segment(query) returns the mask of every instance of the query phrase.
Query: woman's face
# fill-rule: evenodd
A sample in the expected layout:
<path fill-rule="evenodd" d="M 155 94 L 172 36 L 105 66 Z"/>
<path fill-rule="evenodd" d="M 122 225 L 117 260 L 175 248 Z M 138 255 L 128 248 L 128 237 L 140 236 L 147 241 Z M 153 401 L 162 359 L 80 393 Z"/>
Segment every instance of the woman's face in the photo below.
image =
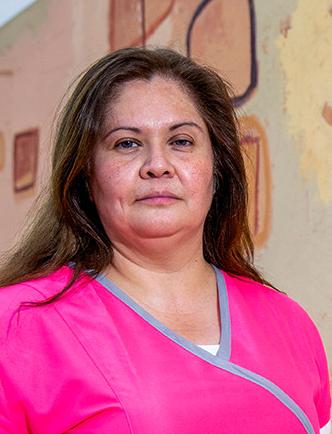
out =
<path fill-rule="evenodd" d="M 94 156 L 91 184 L 92 196 L 105 229 L 112 242 L 130 243 L 131 237 L 148 238 L 161 238 L 185 234 L 190 237 L 203 230 L 203 225 L 212 200 L 213 192 L 213 152 L 207 128 L 192 100 L 175 81 L 155 76 L 151 81 L 135 80 L 124 85 L 118 96 L 107 109 L 103 136 L 97 145 Z"/>

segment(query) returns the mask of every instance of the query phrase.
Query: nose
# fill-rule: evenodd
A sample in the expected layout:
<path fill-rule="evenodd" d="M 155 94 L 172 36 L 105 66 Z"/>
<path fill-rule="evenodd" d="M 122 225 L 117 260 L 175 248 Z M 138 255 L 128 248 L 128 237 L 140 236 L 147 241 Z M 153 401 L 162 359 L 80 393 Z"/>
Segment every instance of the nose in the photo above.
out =
<path fill-rule="evenodd" d="M 162 150 L 160 146 L 158 149 L 151 149 L 147 150 L 144 160 L 140 169 L 140 176 L 145 179 L 150 178 L 154 178 L 165 177 L 170 178 L 174 176 L 174 167 L 167 153 L 167 149 L 163 149 Z"/>

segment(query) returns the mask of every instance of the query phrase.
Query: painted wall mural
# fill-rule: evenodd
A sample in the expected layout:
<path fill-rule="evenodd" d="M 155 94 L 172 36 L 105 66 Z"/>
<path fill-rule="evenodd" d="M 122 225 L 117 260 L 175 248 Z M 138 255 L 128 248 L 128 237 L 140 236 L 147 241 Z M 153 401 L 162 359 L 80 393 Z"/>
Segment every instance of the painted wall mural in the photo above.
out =
<path fill-rule="evenodd" d="M 187 48 L 187 55 L 203 61 L 218 70 L 223 76 L 229 80 L 235 92 L 234 102 L 236 107 L 242 105 L 252 93 L 257 84 L 257 74 L 255 20 L 254 3 L 250 0 L 240 0 L 233 2 L 222 0 L 206 0 L 199 3 L 190 21 L 187 32 L 186 44 Z"/>
<path fill-rule="evenodd" d="M 18 192 L 30 189 L 34 187 L 36 179 L 39 133 L 37 129 L 21 132 L 15 135 L 14 142 L 14 160 L 13 171 L 14 191 Z"/>
<path fill-rule="evenodd" d="M 170 0 L 161 2 L 156 0 L 125 0 L 120 2 L 111 0 L 110 7 L 110 29 L 109 38 L 111 50 L 128 46 L 147 45 L 172 47 L 191 57 L 216 69 L 231 85 L 234 91 L 233 100 L 235 107 L 241 107 L 254 94 L 258 80 L 256 53 L 256 28 L 254 4 L 253 0 L 239 0 L 232 2 L 225 0 Z M 270 228 L 271 204 L 271 195 L 270 164 L 267 139 L 262 124 L 257 117 L 249 116 L 240 120 L 243 127 L 242 140 L 250 188 L 250 206 L 249 217 L 251 230 L 257 247 L 262 247 L 267 240 Z"/>
<path fill-rule="evenodd" d="M 241 105 L 251 95 L 257 84 L 257 74 L 255 20 L 255 14 L 253 0 L 238 0 L 234 2 L 229 2 L 225 0 L 170 0 L 161 2 L 154 0 L 111 0 L 110 9 L 110 49 L 114 50 L 122 47 L 142 45 L 156 45 L 169 46 L 179 49 L 182 53 L 206 63 L 218 70 L 223 76 L 229 80 L 235 92 L 235 105 Z"/>
<path fill-rule="evenodd" d="M 301 163 L 301 171 L 306 180 L 312 180 L 316 183 L 319 197 L 324 204 L 332 203 L 332 61 L 331 55 L 332 45 L 332 4 L 330 0 L 322 0 L 315 2 L 308 0 L 298 0 L 295 10 L 289 18 L 288 31 L 281 34 L 277 42 L 281 64 L 285 77 L 284 102 L 287 115 L 288 130 L 300 154 Z"/>

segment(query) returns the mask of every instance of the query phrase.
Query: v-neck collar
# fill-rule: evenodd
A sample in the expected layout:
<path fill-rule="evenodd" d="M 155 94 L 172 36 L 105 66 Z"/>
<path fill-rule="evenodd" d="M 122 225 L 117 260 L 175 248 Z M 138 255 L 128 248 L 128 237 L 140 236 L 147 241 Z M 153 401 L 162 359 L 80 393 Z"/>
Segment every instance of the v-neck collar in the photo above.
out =
<path fill-rule="evenodd" d="M 153 327 L 157 329 L 167 337 L 198 357 L 215 364 L 216 358 L 224 361 L 228 361 L 230 357 L 231 347 L 231 329 L 227 290 L 224 276 L 222 271 L 212 265 L 216 275 L 218 295 L 221 332 L 220 346 L 216 356 L 203 348 L 200 347 L 167 327 L 137 303 L 126 293 L 118 287 L 107 277 L 103 274 L 99 274 L 96 278 L 97 281 L 109 291 L 132 309 Z"/>

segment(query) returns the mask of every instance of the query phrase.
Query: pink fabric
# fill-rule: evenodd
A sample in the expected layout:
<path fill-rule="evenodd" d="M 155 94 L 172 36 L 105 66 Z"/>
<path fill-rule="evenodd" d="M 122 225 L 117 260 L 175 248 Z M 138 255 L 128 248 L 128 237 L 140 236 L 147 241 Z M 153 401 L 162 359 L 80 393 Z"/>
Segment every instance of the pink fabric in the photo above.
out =
<path fill-rule="evenodd" d="M 59 291 L 69 279 L 71 271 L 67 266 L 48 277 L 0 289 L 0 433 L 12 433 L 57 434 L 61 433 L 172 434 L 269 433 L 298 434 L 307 432 L 296 416 L 272 394 L 258 385 L 222 369 L 198 357 L 164 335 L 118 298 L 97 282 L 85 276 L 60 300 L 48 306 L 21 310 L 19 319 L 13 314 L 21 301 L 42 299 Z M 232 341 L 232 348 L 230 361 L 265 377 L 280 387 L 297 403 L 309 418 L 315 433 L 328 422 L 330 415 L 330 398 L 327 362 L 323 346 L 317 329 L 307 314 L 298 304 L 282 294 L 251 281 L 238 279 L 225 275 L 230 306 Z"/>

